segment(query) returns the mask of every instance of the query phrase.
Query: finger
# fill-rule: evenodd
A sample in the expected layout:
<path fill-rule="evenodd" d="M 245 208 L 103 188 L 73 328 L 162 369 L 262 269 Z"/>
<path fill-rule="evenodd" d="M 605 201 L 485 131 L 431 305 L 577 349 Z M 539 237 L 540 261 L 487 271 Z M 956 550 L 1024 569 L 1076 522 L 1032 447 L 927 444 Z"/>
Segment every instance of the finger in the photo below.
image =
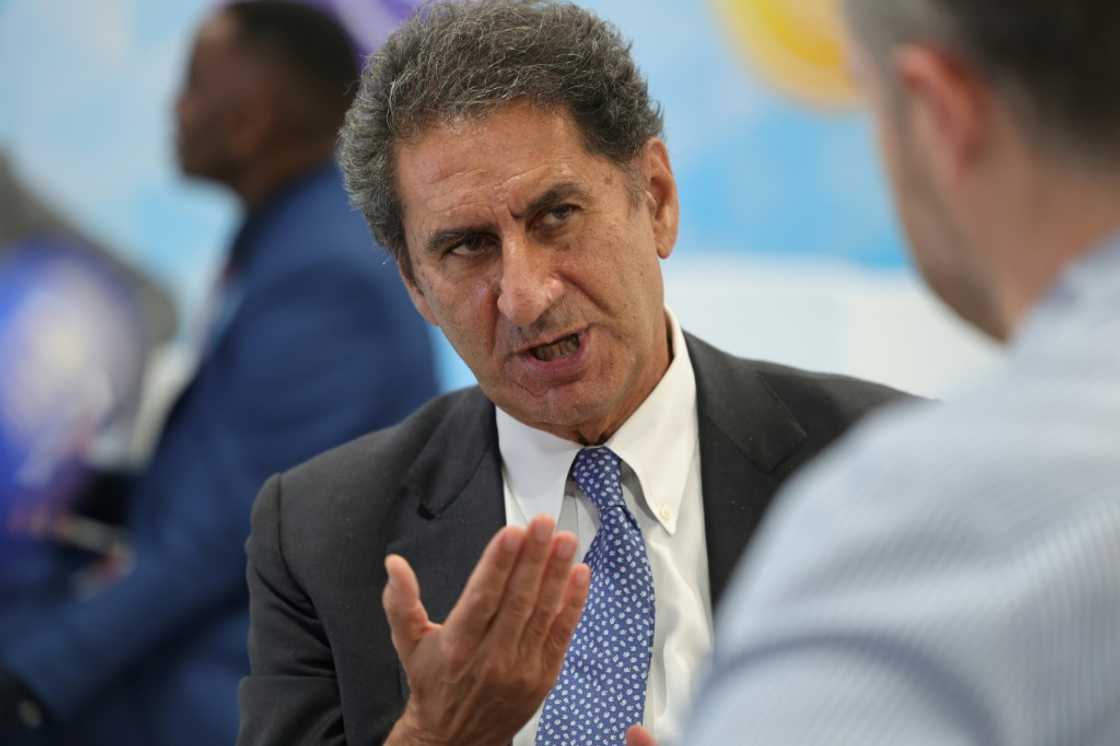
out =
<path fill-rule="evenodd" d="M 558 674 L 569 644 L 581 617 L 590 585 L 590 568 L 582 563 L 573 567 L 568 574 L 564 604 L 552 625 L 542 648 L 542 655 L 546 666 Z"/>
<path fill-rule="evenodd" d="M 570 532 L 562 532 L 554 536 L 549 557 L 541 579 L 535 609 L 525 625 L 521 635 L 520 648 L 523 655 L 539 655 L 539 650 L 564 602 L 568 578 L 578 545 L 578 538 Z"/>
<path fill-rule="evenodd" d="M 522 550 L 506 588 L 500 607 L 487 637 L 498 641 L 504 648 L 520 640 L 529 620 L 537 609 L 542 580 L 552 552 L 555 521 L 547 516 L 538 516 L 530 522 Z"/>
<path fill-rule="evenodd" d="M 657 746 L 656 742 L 650 732 L 640 725 L 634 725 L 626 732 L 626 746 Z"/>
<path fill-rule="evenodd" d="M 448 643 L 470 650 L 480 644 L 500 606 L 505 589 L 525 540 L 525 530 L 517 527 L 507 527 L 498 532 L 484 551 L 456 604 L 448 616 L 444 626 Z"/>
<path fill-rule="evenodd" d="M 414 572 L 406 560 L 398 555 L 391 555 L 386 558 L 385 565 L 388 576 L 388 582 L 383 593 L 383 604 L 391 631 L 392 641 L 402 661 L 410 657 L 417 644 L 432 626 L 427 613 L 421 601 L 419 584 Z"/>

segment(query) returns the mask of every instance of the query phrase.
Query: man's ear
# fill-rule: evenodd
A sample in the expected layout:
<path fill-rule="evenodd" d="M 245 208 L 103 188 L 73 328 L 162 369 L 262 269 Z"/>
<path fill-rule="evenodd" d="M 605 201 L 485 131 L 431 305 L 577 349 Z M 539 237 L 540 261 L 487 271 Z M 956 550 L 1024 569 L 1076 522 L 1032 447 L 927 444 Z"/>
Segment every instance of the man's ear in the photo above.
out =
<path fill-rule="evenodd" d="M 679 201 L 677 189 L 667 149 L 664 142 L 658 138 L 653 138 L 644 145 L 642 156 L 642 174 L 645 200 L 650 210 L 653 228 L 658 254 L 661 259 L 668 259 L 675 247 L 679 225 Z"/>
<path fill-rule="evenodd" d="M 903 110 L 901 116 L 905 118 L 915 152 L 924 153 L 932 176 L 943 189 L 954 189 L 982 155 L 991 123 L 991 96 L 989 86 L 960 60 L 934 48 L 916 45 L 906 45 L 895 51 L 893 59 L 896 77 L 902 88 Z"/>
<path fill-rule="evenodd" d="M 397 266 L 398 272 L 414 306 L 420 315 L 431 324 L 438 327 L 439 325 L 434 316 L 423 292 L 411 275 L 414 274 L 406 271 L 399 260 Z"/>

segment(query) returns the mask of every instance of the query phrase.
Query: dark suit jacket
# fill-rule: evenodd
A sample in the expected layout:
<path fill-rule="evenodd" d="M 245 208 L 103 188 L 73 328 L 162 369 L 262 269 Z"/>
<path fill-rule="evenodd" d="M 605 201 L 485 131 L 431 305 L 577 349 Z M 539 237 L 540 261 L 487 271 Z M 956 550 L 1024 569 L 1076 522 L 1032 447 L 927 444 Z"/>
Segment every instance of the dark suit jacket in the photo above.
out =
<path fill-rule="evenodd" d="M 15 673 L 44 703 L 58 721 L 43 743 L 166 746 L 232 743 L 238 729 L 237 683 L 250 669 L 244 645 L 248 628 L 248 602 L 244 579 L 244 548 L 253 498 L 267 477 L 371 430 L 398 422 L 436 392 L 434 365 L 427 328 L 410 304 L 393 264 L 370 241 L 363 219 L 349 206 L 338 169 L 327 163 L 279 193 L 245 223 L 232 249 L 238 302 L 215 335 L 211 350 L 168 419 L 151 463 L 127 492 L 131 507 L 127 523 L 136 551 L 135 570 L 88 601 L 56 596 L 21 609 L 0 608 L 0 667 Z"/>
<path fill-rule="evenodd" d="M 250 655 L 253 673 L 241 684 L 241 746 L 312 744 L 381 744 L 401 712 L 408 693 L 379 600 L 386 580 L 382 559 L 391 551 L 405 556 L 418 574 L 424 603 L 434 621 L 447 617 L 489 539 L 506 523 L 494 407 L 476 387 L 436 399 L 399 426 L 372 434 L 269 481 L 257 499 L 248 550 L 251 605 Z M 687 341 L 697 380 L 702 486 L 712 599 L 718 601 L 736 563 L 778 486 L 870 409 L 900 395 L 891 389 L 844 377 L 813 374 L 776 365 L 736 359 L 689 335 Z"/>

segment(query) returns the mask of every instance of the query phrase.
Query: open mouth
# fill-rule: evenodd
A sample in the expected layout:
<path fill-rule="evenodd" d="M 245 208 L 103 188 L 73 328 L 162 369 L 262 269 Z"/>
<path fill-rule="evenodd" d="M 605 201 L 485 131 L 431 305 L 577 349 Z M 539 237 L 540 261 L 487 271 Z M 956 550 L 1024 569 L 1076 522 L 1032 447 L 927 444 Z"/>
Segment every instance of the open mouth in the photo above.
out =
<path fill-rule="evenodd" d="M 543 362 L 549 362 L 570 357 L 579 352 L 580 346 L 580 334 L 571 334 L 552 343 L 531 348 L 528 353 L 536 359 Z"/>

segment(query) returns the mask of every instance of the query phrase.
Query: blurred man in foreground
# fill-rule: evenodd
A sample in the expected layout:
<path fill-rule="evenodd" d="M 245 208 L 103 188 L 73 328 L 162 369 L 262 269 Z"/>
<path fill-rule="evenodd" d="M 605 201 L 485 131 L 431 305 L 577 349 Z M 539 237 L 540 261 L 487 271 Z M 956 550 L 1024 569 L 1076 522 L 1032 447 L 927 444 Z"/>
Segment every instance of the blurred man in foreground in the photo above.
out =
<path fill-rule="evenodd" d="M 367 69 L 343 134 L 342 159 L 351 191 L 380 241 L 392 251 L 415 306 L 450 339 L 481 385 L 434 401 L 397 428 L 373 434 L 268 482 L 257 501 L 249 547 L 253 673 L 242 686 L 242 744 L 543 744 L 621 743 L 627 726 L 645 721 L 660 733 L 673 733 L 709 644 L 711 608 L 776 487 L 868 409 L 898 395 L 881 386 L 732 357 L 683 332 L 665 305 L 660 265 L 674 251 L 679 205 L 659 112 L 618 31 L 589 13 L 567 3 L 491 1 L 431 5 L 393 36 Z"/>
<path fill-rule="evenodd" d="M 1109 746 L 1120 742 L 1120 96 L 1120 6 L 1111 0 L 1022 0 L 1013 7 L 967 0 L 846 0 L 853 66 L 870 102 L 887 168 L 916 262 L 933 290 L 968 321 L 1011 347 L 1006 369 L 944 407 L 899 411 L 870 422 L 789 488 L 721 613 L 713 669 L 683 744 L 740 744 Z M 632 746 L 650 743 L 647 735 L 634 733 Z"/>
<path fill-rule="evenodd" d="M 216 12 L 198 31 L 188 76 L 178 104 L 180 162 L 185 173 L 229 186 L 244 202 L 248 215 L 233 244 L 213 308 L 199 370 L 170 413 L 151 465 L 126 490 L 134 568 L 79 598 L 61 592 L 0 612 L 0 713 L 40 744 L 229 744 L 237 731 L 236 683 L 246 672 L 247 605 L 242 544 L 248 532 L 250 501 L 267 475 L 368 430 L 392 424 L 435 391 L 427 332 L 399 285 L 394 268 L 371 246 L 361 217 L 351 210 L 331 154 L 358 72 L 346 34 L 329 18 L 293 3 L 233 3 Z M 10 745 L 22 736 L 5 731 L 0 740 Z"/>

